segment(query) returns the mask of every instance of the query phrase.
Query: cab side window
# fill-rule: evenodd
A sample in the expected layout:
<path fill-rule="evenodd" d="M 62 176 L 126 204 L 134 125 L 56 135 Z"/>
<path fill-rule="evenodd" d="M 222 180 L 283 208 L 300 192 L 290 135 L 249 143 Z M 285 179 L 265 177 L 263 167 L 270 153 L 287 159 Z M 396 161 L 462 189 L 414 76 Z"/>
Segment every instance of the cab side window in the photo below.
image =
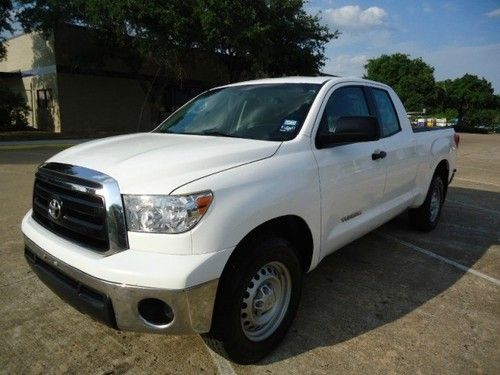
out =
<path fill-rule="evenodd" d="M 391 99 L 387 91 L 380 89 L 371 88 L 373 98 L 376 108 L 381 128 L 382 137 L 387 137 L 396 133 L 401 130 L 398 117 Z"/>
<path fill-rule="evenodd" d="M 363 89 L 361 87 L 349 86 L 338 88 L 333 92 L 328 101 L 325 108 L 318 131 L 318 134 L 322 134 L 335 133 L 338 119 L 342 117 L 365 116 L 370 116 L 369 110 Z"/>

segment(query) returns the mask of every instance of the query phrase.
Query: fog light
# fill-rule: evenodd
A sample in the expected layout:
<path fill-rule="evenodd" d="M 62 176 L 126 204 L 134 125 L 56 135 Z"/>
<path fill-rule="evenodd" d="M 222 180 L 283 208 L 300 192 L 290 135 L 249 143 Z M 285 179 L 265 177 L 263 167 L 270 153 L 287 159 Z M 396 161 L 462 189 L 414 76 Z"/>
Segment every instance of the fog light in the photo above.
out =
<path fill-rule="evenodd" d="M 152 298 L 141 300 L 138 304 L 138 310 L 139 314 L 144 321 L 148 324 L 157 327 L 162 327 L 167 325 L 171 323 L 174 318 L 174 314 L 172 308 L 166 303 L 158 299 Z"/>

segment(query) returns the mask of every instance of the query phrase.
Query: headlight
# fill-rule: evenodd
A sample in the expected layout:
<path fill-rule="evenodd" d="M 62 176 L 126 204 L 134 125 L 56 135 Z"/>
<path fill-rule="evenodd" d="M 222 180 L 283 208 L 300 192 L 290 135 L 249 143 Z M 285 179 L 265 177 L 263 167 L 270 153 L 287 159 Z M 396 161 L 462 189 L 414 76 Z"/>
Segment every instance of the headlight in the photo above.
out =
<path fill-rule="evenodd" d="M 193 228 L 201 219 L 208 209 L 212 201 L 213 197 L 212 192 L 209 191 L 188 195 L 170 196 L 146 195 L 123 195 L 126 214 L 128 231 L 144 232 L 167 233 L 180 233 L 185 232 Z"/>

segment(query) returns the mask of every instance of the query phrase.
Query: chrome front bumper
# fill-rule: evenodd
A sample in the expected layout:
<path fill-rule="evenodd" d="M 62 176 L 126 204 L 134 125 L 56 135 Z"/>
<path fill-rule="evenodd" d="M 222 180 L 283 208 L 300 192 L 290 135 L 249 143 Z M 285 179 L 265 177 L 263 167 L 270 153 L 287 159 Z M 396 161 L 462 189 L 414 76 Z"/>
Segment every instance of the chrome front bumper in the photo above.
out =
<path fill-rule="evenodd" d="M 25 253 L 27 261 L 39 278 L 61 298 L 82 312 L 114 328 L 127 331 L 173 334 L 205 333 L 210 330 L 212 315 L 218 283 L 218 279 L 186 289 L 178 290 L 171 290 L 114 283 L 96 278 L 73 267 L 63 262 L 51 255 L 25 236 Z M 174 318 L 169 324 L 160 326 L 149 323 L 140 316 L 138 309 L 138 304 L 142 299 L 153 298 L 161 300 L 170 306 L 174 314 Z"/>

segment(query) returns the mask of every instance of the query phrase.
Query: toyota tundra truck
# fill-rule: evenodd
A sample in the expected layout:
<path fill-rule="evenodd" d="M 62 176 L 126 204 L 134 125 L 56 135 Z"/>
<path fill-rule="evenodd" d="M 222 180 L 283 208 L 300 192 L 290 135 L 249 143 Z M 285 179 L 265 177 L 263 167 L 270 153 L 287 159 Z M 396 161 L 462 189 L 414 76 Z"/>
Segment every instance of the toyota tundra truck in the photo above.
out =
<path fill-rule="evenodd" d="M 123 135 L 87 142 L 62 151 L 43 163 L 36 172 L 31 209 L 22 220 L 26 260 L 40 279 L 69 305 L 118 330 L 168 334 L 201 334 L 210 346 L 237 363 L 252 363 L 264 357 L 282 340 L 297 313 L 304 274 L 313 270 L 324 257 L 408 210 L 410 221 L 417 230 L 430 231 L 436 227 L 454 170 L 459 139 L 452 128 L 419 131 L 412 129 L 402 102 L 389 86 L 364 79 L 325 77 L 291 77 L 243 82 L 211 89 L 186 103 L 151 132 Z"/>

